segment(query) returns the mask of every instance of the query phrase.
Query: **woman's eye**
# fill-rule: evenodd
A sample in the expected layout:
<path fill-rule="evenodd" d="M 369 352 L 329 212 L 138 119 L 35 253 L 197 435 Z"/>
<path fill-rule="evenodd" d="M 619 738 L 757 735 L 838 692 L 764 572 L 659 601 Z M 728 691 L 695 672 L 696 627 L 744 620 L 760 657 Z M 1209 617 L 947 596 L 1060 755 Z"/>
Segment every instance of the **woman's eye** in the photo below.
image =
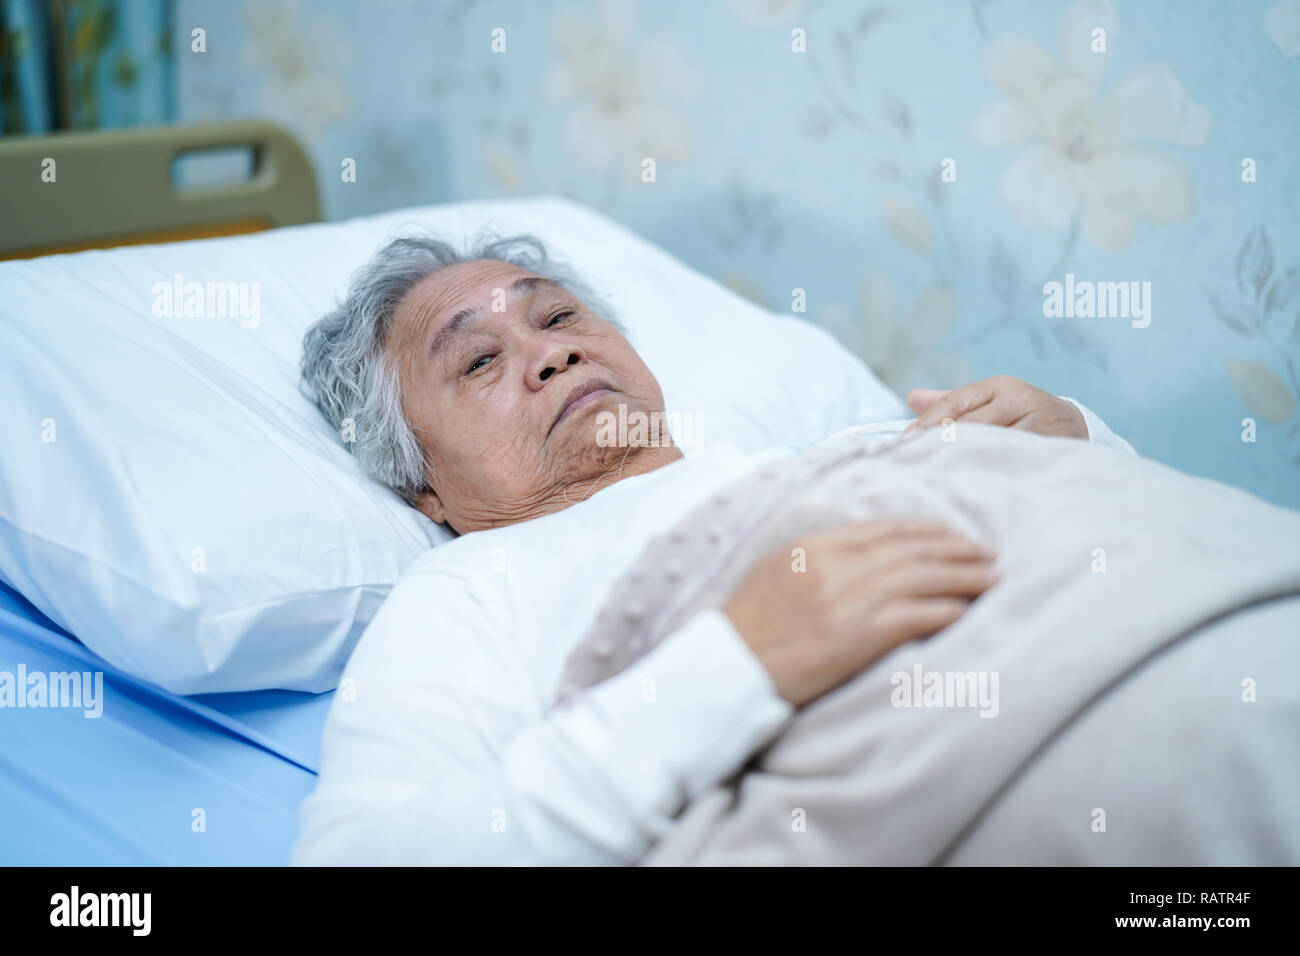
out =
<path fill-rule="evenodd" d="M 473 361 L 465 373 L 470 374 L 484 367 L 494 357 L 491 355 L 484 355 Z"/>
<path fill-rule="evenodd" d="M 571 310 L 558 313 L 552 317 L 546 324 L 548 328 L 555 324 L 556 322 L 574 314 Z"/>

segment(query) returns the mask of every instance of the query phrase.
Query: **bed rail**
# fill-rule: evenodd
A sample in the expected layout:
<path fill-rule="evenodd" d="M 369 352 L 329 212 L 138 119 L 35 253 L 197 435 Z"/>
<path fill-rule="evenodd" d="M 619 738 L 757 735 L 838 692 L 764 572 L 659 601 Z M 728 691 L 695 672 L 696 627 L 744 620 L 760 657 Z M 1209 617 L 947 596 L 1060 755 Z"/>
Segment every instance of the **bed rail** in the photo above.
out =
<path fill-rule="evenodd" d="M 0 139 L 0 259 L 25 258 L 60 252 L 254 232 L 269 228 L 317 221 L 320 217 L 315 177 L 308 157 L 295 139 L 282 129 L 263 121 L 166 126 Z M 187 188 L 175 172 L 178 159 L 232 151 L 248 151 L 248 175 L 233 183 Z"/>

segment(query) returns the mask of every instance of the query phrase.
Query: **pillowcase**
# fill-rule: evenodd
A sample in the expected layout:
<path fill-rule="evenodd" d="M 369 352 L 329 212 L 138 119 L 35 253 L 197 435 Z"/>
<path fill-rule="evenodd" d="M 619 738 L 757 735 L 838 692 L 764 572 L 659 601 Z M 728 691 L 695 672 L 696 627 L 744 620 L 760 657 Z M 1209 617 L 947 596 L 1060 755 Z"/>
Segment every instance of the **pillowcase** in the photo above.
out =
<path fill-rule="evenodd" d="M 608 298 L 664 391 L 668 411 L 692 415 L 696 451 L 725 440 L 745 449 L 806 442 L 851 424 L 904 416 L 902 403 L 829 335 L 800 319 L 769 314 L 602 216 L 563 199 L 446 204 L 329 224 L 290 227 L 254 235 L 61 255 L 0 265 L 0 572 L 0 577 L 105 660 L 178 694 L 280 688 L 319 692 L 333 688 L 354 642 L 407 565 L 451 535 L 366 475 L 298 385 L 301 344 L 305 329 L 341 299 L 351 274 L 388 239 L 412 231 L 433 232 L 458 242 L 487 225 L 502 233 L 532 232 Z"/>

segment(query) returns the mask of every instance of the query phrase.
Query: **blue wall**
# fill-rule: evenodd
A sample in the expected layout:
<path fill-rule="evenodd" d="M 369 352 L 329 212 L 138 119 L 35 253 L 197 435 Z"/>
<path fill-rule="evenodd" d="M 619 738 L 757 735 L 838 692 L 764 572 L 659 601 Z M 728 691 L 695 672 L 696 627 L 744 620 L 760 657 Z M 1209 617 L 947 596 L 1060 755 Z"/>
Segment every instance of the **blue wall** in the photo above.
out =
<path fill-rule="evenodd" d="M 833 329 L 893 386 L 950 386 L 1003 371 L 1087 403 L 1146 455 L 1300 508 L 1300 0 L 1065 2 L 998 0 L 642 2 L 247 2 L 216 5 L 181 0 L 175 12 L 179 119 L 272 116 L 298 133 L 314 157 L 331 219 L 448 199 L 555 193 L 595 206 L 774 311 L 789 311 L 796 287 L 807 292 L 807 318 Z M 1069 272 L 1081 280 L 1150 282 L 1150 326 L 1136 329 L 1128 318 L 1044 318 L 1042 284 Z M 193 27 L 206 30 L 206 53 L 188 49 Z M 357 161 L 357 183 L 340 181 L 345 156 Z M 943 159 L 955 159 L 956 182 L 939 180 Z M 640 179 L 644 157 L 656 159 L 656 182 Z M 505 52 L 492 52 L 493 28 L 504 29 Z M 806 53 L 792 50 L 796 28 L 806 34 Z M 1246 158 L 1254 159 L 1256 182 L 1242 181 Z M 1105 30 L 1105 53 L 1092 51 L 1097 27 Z M 1242 441 L 1246 418 L 1255 420 L 1255 442 Z"/>

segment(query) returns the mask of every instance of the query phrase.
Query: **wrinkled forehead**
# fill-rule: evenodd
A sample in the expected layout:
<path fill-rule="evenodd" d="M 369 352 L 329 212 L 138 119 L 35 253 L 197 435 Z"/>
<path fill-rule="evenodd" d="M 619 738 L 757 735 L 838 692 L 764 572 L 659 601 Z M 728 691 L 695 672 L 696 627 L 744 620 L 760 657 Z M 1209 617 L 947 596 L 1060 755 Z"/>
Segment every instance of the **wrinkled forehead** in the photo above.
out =
<path fill-rule="evenodd" d="M 450 266 L 432 273 L 421 280 L 402 298 L 394 312 L 392 325 L 387 336 L 388 344 L 395 346 L 412 338 L 423 339 L 435 332 L 458 312 L 471 308 L 490 309 L 494 289 L 506 288 L 517 279 L 532 276 L 531 272 L 517 265 L 497 260 L 476 260 Z"/>

